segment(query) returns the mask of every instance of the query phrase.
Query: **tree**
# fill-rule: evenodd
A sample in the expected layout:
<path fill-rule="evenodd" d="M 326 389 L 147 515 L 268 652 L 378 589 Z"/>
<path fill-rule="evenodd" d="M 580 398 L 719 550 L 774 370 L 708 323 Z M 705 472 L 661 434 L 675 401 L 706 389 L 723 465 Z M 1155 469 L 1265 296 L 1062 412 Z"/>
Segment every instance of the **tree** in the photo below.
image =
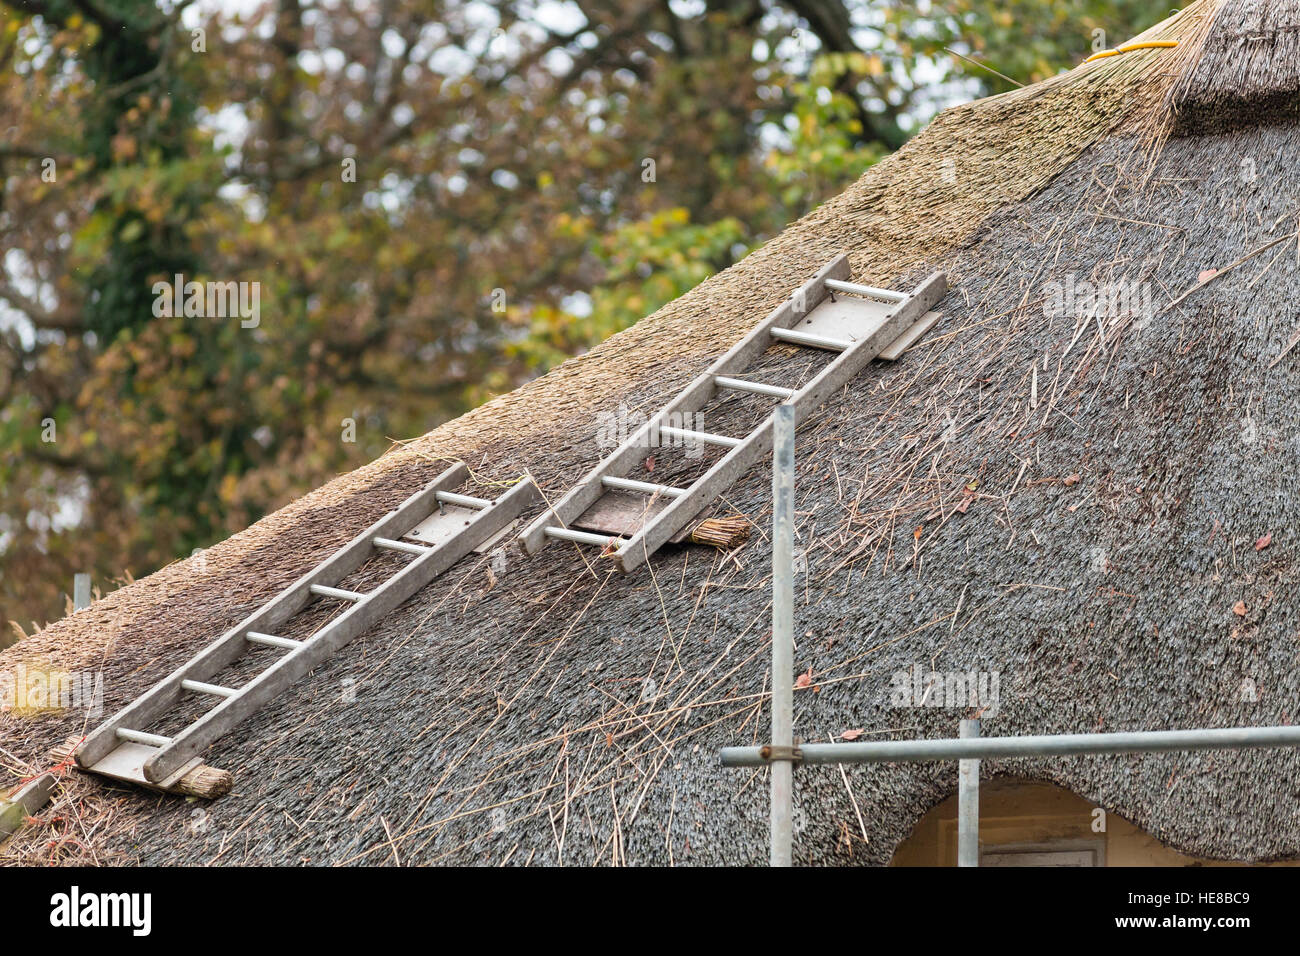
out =
<path fill-rule="evenodd" d="M 234 531 L 338 472 L 376 457 L 392 438 L 418 434 L 625 327 L 752 249 L 898 146 L 945 101 L 1002 87 L 978 59 L 1021 82 L 1075 63 L 1088 48 L 1099 4 L 1018 0 L 1011 24 L 1002 5 L 960 0 L 941 13 L 908 4 L 830 0 L 633 0 L 615 5 L 582 0 L 545 13 L 531 0 L 271 0 L 244 17 L 137 0 L 2 0 L 0 105 L 11 120 L 0 144 L 0 229 L 7 251 L 0 268 L 0 619 L 56 617 L 74 571 L 142 574 Z M 258 317 L 170 314 L 158 285 L 186 282 L 233 284 L 257 294 Z M 1132 4 L 1120 4 L 1128 20 L 1106 26 L 1119 37 L 1131 32 Z M 1024 24 L 1042 25 L 1044 40 L 1024 43 Z"/>

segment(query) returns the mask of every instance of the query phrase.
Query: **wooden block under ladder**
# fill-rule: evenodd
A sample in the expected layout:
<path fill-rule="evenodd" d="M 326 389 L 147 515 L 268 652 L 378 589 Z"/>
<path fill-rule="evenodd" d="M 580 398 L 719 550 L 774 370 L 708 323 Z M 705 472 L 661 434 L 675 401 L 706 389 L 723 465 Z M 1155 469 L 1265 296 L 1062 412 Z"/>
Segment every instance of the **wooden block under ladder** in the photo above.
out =
<path fill-rule="evenodd" d="M 525 552 L 535 553 L 555 539 L 617 547 L 612 556 L 619 569 L 630 573 L 686 527 L 696 515 L 772 449 L 772 415 L 743 439 L 691 431 L 667 425 L 668 420 L 701 409 L 720 389 L 742 390 L 780 399 L 794 406 L 800 421 L 927 314 L 948 292 L 944 274 L 934 273 L 908 294 L 849 283 L 848 259 L 842 255 L 831 261 L 586 475 L 553 506 L 528 525 L 518 539 Z M 686 489 L 671 489 L 671 500 L 662 508 L 646 509 L 644 522 L 625 539 L 574 529 L 608 490 L 646 491 L 627 477 L 659 434 L 728 447 L 727 453 Z M 797 391 L 736 379 L 775 341 L 831 349 L 840 354 Z M 817 326 L 818 308 L 838 291 L 872 300 L 867 323 L 850 328 L 854 305 L 833 300 L 828 333 Z"/>
<path fill-rule="evenodd" d="M 197 755 L 347 643 L 365 631 L 488 538 L 501 531 L 540 496 L 531 479 L 521 481 L 494 502 L 451 493 L 468 477 L 468 468 L 457 463 L 331 556 L 94 730 L 75 750 L 78 768 L 155 788 L 176 790 L 183 774 L 197 764 Z M 389 547 L 443 502 L 472 503 L 478 511 L 462 530 L 439 546 L 417 548 L 414 559 L 380 586 L 364 594 L 340 589 L 336 585 L 381 547 Z M 347 599 L 353 605 L 302 642 L 280 637 L 273 633 L 317 596 Z M 287 652 L 238 690 L 211 682 L 211 677 L 259 644 Z M 149 729 L 187 693 L 198 693 L 221 701 L 172 737 L 151 733 Z"/>
<path fill-rule="evenodd" d="M 915 322 L 879 354 L 878 358 L 891 362 L 896 360 L 916 343 L 928 331 L 940 320 L 940 314 L 932 311 L 927 313 Z"/>
<path fill-rule="evenodd" d="M 155 752 L 156 748 L 135 744 L 125 744 L 117 747 L 101 761 L 96 773 L 132 783 L 153 790 L 209 799 L 214 799 L 229 792 L 233 785 L 233 776 L 230 772 L 204 764 L 198 757 L 187 762 L 177 773 L 155 784 L 143 775 L 143 763 Z M 73 757 L 83 740 L 82 735 L 72 735 L 62 744 L 50 749 L 50 757 L 60 765 Z"/>

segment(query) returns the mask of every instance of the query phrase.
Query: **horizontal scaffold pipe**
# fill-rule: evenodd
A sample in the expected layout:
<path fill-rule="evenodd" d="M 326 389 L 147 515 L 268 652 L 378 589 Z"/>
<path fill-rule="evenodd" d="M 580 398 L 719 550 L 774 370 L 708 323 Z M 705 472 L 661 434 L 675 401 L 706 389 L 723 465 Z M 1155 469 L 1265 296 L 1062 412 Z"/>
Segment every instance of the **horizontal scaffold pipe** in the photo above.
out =
<path fill-rule="evenodd" d="M 1300 726 L 1274 726 L 1114 733 L 859 742 L 834 744 L 803 744 L 798 746 L 800 762 L 815 764 L 913 762 L 1021 757 L 1260 748 L 1300 746 Z M 721 756 L 723 766 L 757 766 L 767 763 L 766 747 L 724 747 Z"/>

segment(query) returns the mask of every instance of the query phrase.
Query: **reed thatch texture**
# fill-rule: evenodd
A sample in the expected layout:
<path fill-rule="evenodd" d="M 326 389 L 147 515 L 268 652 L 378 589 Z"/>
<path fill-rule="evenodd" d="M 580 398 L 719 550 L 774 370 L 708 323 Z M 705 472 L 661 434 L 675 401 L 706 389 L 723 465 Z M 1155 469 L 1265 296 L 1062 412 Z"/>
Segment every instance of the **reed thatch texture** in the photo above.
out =
<path fill-rule="evenodd" d="M 407 496 L 453 459 L 463 459 L 488 483 L 513 479 L 529 466 L 545 484 L 564 474 L 572 455 L 555 423 L 582 420 L 633 397 L 641 403 L 673 393 L 832 256 L 848 250 L 857 276 L 883 285 L 896 280 L 919 262 L 961 244 L 998 208 L 1032 194 L 1091 145 L 1162 92 L 1158 62 L 1165 51 L 1145 51 L 1089 64 L 1040 86 L 947 110 L 903 148 L 868 171 L 857 184 L 797 222 L 747 258 L 584 355 L 322 487 L 192 559 L 182 560 L 111 594 L 86 611 L 53 624 L 24 647 L 26 654 L 48 655 L 57 666 L 91 667 L 119 638 L 160 650 L 178 642 L 188 647 L 202 633 L 235 621 Z M 1204 15 L 1202 1 L 1143 35 L 1161 38 L 1191 31 Z"/>
<path fill-rule="evenodd" d="M 1218 4 L 1204 43 L 1195 56 L 1186 60 L 1185 69 L 1171 92 L 1171 104 L 1180 132 L 1229 128 L 1235 125 L 1272 121 L 1300 114 L 1300 6 L 1290 0 L 1226 0 Z"/>
<path fill-rule="evenodd" d="M 118 706 L 437 471 L 443 458 L 460 454 L 486 482 L 531 470 L 553 494 L 599 458 L 597 411 L 653 407 L 836 252 L 849 251 L 858 278 L 902 288 L 931 267 L 946 269 L 952 285 L 942 325 L 897 365 L 872 367 L 802 428 L 798 444 L 800 590 L 796 730 L 808 739 L 863 733 L 949 736 L 966 710 L 894 707 L 891 676 L 914 666 L 1002 674 L 1001 703 L 986 732 L 1002 734 L 1293 722 L 1300 587 L 1289 529 L 1300 526 L 1300 371 L 1277 358 L 1293 334 L 1300 172 L 1291 161 L 1300 130 L 1281 124 L 1171 140 L 1146 166 L 1151 118 L 1218 5 L 1201 2 L 1146 35 L 1189 40 L 1175 51 L 1141 51 L 1097 61 L 1041 86 L 947 112 L 905 148 L 743 262 L 585 356 L 332 484 L 211 551 L 205 578 L 188 561 L 143 581 L 9 650 L 106 669 L 106 709 Z M 467 560 L 222 743 L 210 758 L 235 772 L 236 786 L 196 823 L 190 807 L 78 777 L 65 780 L 66 802 L 93 808 L 95 859 L 155 862 L 468 863 L 748 863 L 765 859 L 766 799 L 760 775 L 719 769 L 717 747 L 762 739 L 767 686 L 769 475 L 758 468 L 728 493 L 725 507 L 753 521 L 754 539 L 738 550 L 666 549 L 640 573 L 623 579 L 580 550 L 554 546 L 538 559 Z M 1241 860 L 1300 854 L 1300 760 L 1285 752 L 986 762 L 985 770 L 1057 781 L 1186 851 Z M 884 862 L 925 810 L 953 791 L 952 767 L 909 766 L 799 772 L 798 850 L 804 862 Z M 1135 284 L 1154 295 L 1154 316 L 1121 310 L 1102 317 L 1044 308 L 1049 289 L 1066 283 Z M 83 722 L 71 715 L 0 722 L 6 748 L 25 762 Z M 817 357 L 780 347 L 769 352 L 764 378 L 791 386 L 814 372 Z M 711 430 L 739 435 L 762 409 L 732 395 L 704 410 Z M 35 838 L 8 857 L 59 862 L 79 857 Z M 671 483 L 700 463 L 663 460 L 652 477 Z M 1256 178 L 1236 175 L 1241 156 L 1256 158 Z M 371 566 L 348 585 L 362 587 L 382 572 Z M 864 834 L 854 807 L 870 808 Z"/>

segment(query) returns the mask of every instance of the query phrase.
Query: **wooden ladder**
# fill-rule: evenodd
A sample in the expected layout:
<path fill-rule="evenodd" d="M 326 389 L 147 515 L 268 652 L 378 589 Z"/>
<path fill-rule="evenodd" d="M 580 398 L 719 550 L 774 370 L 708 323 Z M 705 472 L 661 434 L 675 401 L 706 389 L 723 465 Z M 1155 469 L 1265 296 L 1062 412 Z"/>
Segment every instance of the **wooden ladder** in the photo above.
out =
<path fill-rule="evenodd" d="M 537 553 L 554 539 L 592 545 L 610 551 L 618 569 L 631 573 L 684 528 L 700 511 L 740 478 L 749 467 L 772 451 L 773 414 L 743 438 L 691 431 L 667 423 L 700 409 L 721 390 L 736 390 L 765 396 L 794 406 L 800 422 L 879 355 L 894 360 L 938 320 L 938 315 L 929 311 L 948 292 L 945 275 L 935 272 L 908 294 L 849 283 L 850 269 L 846 255 L 836 257 L 630 436 L 551 507 L 526 527 L 519 540 L 526 553 Z M 665 437 L 727 447 L 727 453 L 685 489 L 625 477 Z M 835 359 L 798 390 L 736 378 L 776 342 L 839 352 Z M 644 520 L 630 537 L 579 530 L 584 516 L 610 491 L 645 496 Z M 655 513 L 650 503 L 668 502 Z"/>
<path fill-rule="evenodd" d="M 400 505 L 97 728 L 74 751 L 79 768 L 156 789 L 177 789 L 182 777 L 199 765 L 200 753 L 461 559 L 502 531 L 539 497 L 532 479 L 522 480 L 494 502 L 451 492 L 469 477 L 465 464 L 456 464 Z M 363 594 L 336 586 L 369 559 L 378 549 L 415 556 L 378 588 Z M 275 635 L 275 631 L 316 599 L 350 603 L 346 611 L 301 641 Z M 218 673 L 254 647 L 270 647 L 285 653 L 245 685 L 237 688 L 211 683 Z M 164 736 L 146 731 L 188 693 L 213 698 L 218 703 L 174 736 Z M 423 534 L 432 544 L 411 540 Z"/>

